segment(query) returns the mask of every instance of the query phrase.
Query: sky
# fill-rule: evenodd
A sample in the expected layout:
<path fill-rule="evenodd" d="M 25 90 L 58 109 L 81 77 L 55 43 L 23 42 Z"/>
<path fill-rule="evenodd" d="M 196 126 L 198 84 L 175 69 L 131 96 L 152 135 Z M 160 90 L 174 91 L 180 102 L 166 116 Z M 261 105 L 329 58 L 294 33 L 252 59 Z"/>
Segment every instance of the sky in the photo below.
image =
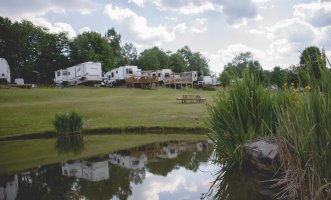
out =
<path fill-rule="evenodd" d="M 113 27 L 122 37 L 122 42 L 132 42 L 137 48 L 139 53 L 156 45 L 166 51 L 175 52 L 186 45 L 193 51 L 202 53 L 209 61 L 209 65 L 212 72 L 220 73 L 226 64 L 241 52 L 251 51 L 254 59 L 259 61 L 264 69 L 271 69 L 276 66 L 284 68 L 299 63 L 300 52 L 309 46 L 325 47 L 327 58 L 331 59 L 331 0 L 318 0 L 314 1 L 308 0 L 28 0 L 0 0 L 0 15 L 15 21 L 28 20 L 36 25 L 48 28 L 50 33 L 57 33 L 63 31 L 67 32 L 69 37 L 72 38 L 86 31 L 95 31 L 104 35 L 108 29 Z"/>

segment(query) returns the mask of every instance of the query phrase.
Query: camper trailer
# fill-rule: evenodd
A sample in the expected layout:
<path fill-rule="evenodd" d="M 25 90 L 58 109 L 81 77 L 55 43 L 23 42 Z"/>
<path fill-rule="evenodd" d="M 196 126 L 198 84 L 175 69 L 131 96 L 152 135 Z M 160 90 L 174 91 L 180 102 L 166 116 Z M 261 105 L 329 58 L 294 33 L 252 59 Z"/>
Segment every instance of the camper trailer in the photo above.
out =
<path fill-rule="evenodd" d="M 170 77 L 173 73 L 171 69 L 160 69 L 162 70 L 158 70 L 151 73 L 151 75 L 157 77 L 160 85 L 164 85 L 164 82 L 168 81 L 170 78 Z"/>
<path fill-rule="evenodd" d="M 127 78 L 134 76 L 141 76 L 141 69 L 140 69 L 136 66 L 121 66 L 119 67 L 114 69 L 104 74 L 103 78 L 107 84 L 116 84 L 117 86 L 120 85 L 124 85 Z"/>
<path fill-rule="evenodd" d="M 90 84 L 101 83 L 102 79 L 102 76 L 101 63 L 90 62 L 86 62 L 64 69 L 62 69 L 55 71 L 55 77 L 54 82 L 58 85 L 71 85 L 86 84 Z"/>
<path fill-rule="evenodd" d="M 68 73 L 67 69 L 62 69 L 55 71 L 55 77 L 54 81 L 56 84 L 60 84 L 67 85 L 68 83 Z"/>
<path fill-rule="evenodd" d="M 7 62 L 4 58 L 0 58 L 0 84 L 7 84 L 11 82 L 10 73 L 10 68 Z"/>

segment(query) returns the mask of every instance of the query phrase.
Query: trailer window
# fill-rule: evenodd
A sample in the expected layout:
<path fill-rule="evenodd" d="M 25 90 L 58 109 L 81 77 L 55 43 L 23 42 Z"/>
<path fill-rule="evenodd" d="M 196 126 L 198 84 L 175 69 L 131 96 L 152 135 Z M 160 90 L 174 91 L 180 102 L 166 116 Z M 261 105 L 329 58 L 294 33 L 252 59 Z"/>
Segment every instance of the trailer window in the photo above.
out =
<path fill-rule="evenodd" d="M 118 71 L 116 71 L 116 74 L 118 74 Z"/>
<path fill-rule="evenodd" d="M 60 72 L 57 72 L 57 76 L 60 76 L 61 75 Z"/>
<path fill-rule="evenodd" d="M 68 75 L 68 73 L 64 71 L 62 74 L 63 75 Z"/>
<path fill-rule="evenodd" d="M 158 73 L 158 77 L 161 77 L 161 75 L 162 74 Z"/>
<path fill-rule="evenodd" d="M 111 76 L 112 77 L 114 77 L 114 73 L 112 71 Z"/>
<path fill-rule="evenodd" d="M 165 77 L 170 77 L 170 74 L 169 73 L 165 73 Z"/>
<path fill-rule="evenodd" d="M 133 73 L 132 69 L 126 69 L 126 74 L 133 74 Z"/>

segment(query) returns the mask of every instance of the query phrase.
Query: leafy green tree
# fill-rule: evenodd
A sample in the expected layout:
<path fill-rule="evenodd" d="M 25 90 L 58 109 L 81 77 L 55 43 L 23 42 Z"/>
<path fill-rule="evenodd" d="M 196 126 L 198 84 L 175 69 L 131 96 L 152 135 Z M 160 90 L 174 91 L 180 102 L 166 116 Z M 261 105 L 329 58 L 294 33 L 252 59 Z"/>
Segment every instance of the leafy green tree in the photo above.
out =
<path fill-rule="evenodd" d="M 171 71 L 177 72 L 181 72 L 185 71 L 185 62 L 181 56 L 177 53 L 174 53 L 170 55 L 169 60 L 169 68 L 173 70 Z"/>
<path fill-rule="evenodd" d="M 278 66 L 277 66 L 273 68 L 273 70 L 270 75 L 270 84 L 274 84 L 281 88 L 285 82 L 285 79 L 286 71 L 282 69 Z"/>
<path fill-rule="evenodd" d="M 204 75 L 209 75 L 210 73 L 208 62 L 210 62 L 199 52 L 192 52 L 190 48 L 188 46 L 184 46 L 183 48 L 178 50 L 177 52 L 180 56 L 181 55 L 185 62 L 186 68 L 185 66 L 185 71 L 199 71 L 199 70 L 203 71 Z"/>
<path fill-rule="evenodd" d="M 323 62 L 321 57 L 321 53 L 318 47 L 314 46 L 309 46 L 311 47 L 308 47 L 301 53 L 300 58 L 300 63 L 301 67 L 307 70 L 310 70 L 308 67 L 312 67 L 311 68 L 312 71 L 310 71 L 308 72 L 313 75 L 311 76 L 316 79 L 320 79 L 321 76 L 319 68 L 321 67 L 325 67 L 325 62 Z"/>
<path fill-rule="evenodd" d="M 110 47 L 110 58 L 112 62 L 111 63 L 111 68 L 115 68 L 120 66 L 121 65 L 126 65 L 125 60 L 122 54 L 121 41 L 121 35 L 117 33 L 115 29 L 113 28 L 112 28 L 108 30 L 105 36 L 106 39 Z"/>
<path fill-rule="evenodd" d="M 241 78 L 243 78 L 243 74 L 245 70 L 245 69 L 249 69 L 250 71 L 256 75 L 256 77 L 263 81 L 263 70 L 258 60 L 253 60 L 253 56 L 251 52 L 244 52 L 246 53 L 241 53 L 235 56 L 231 62 L 226 65 L 225 64 L 224 70 L 221 74 L 220 77 L 221 85 L 224 86 L 228 86 L 230 83 L 232 79 Z"/>
<path fill-rule="evenodd" d="M 158 48 L 159 47 L 152 47 L 154 48 L 144 50 L 140 55 L 138 61 L 140 67 L 144 70 L 155 70 L 168 68 L 169 57 L 163 50 Z"/>
<path fill-rule="evenodd" d="M 95 32 L 85 32 L 82 34 L 77 36 L 72 42 L 70 46 L 71 48 L 71 52 L 70 56 L 72 63 L 72 64 L 76 64 L 89 61 L 99 62 L 103 63 L 102 64 L 103 71 L 107 71 L 113 68 L 114 66 L 113 61 L 111 58 L 111 48 L 108 43 L 106 38 L 102 37 L 99 33 Z"/>
<path fill-rule="evenodd" d="M 125 43 L 122 47 L 122 54 L 125 64 L 130 65 L 134 65 L 138 62 L 137 61 L 138 56 L 136 47 L 131 43 Z"/>

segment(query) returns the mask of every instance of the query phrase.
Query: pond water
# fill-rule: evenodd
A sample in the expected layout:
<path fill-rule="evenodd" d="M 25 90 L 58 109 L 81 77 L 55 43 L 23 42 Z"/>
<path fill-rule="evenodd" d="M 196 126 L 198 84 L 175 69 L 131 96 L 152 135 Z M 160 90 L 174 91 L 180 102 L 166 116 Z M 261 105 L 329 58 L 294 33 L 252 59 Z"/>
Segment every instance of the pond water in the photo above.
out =
<path fill-rule="evenodd" d="M 221 167 L 211 162 L 213 151 L 213 147 L 211 143 L 207 141 L 171 141 L 151 144 L 144 146 L 90 158 L 43 166 L 30 170 L 14 174 L 0 175 L 0 200 L 29 199 L 136 199 L 148 200 L 169 199 L 214 199 L 213 194 L 208 195 L 208 192 L 216 176 Z M 251 179 L 236 172 L 224 176 L 222 185 L 226 187 L 227 199 L 266 199 L 257 192 L 258 185 L 255 179 Z"/>

